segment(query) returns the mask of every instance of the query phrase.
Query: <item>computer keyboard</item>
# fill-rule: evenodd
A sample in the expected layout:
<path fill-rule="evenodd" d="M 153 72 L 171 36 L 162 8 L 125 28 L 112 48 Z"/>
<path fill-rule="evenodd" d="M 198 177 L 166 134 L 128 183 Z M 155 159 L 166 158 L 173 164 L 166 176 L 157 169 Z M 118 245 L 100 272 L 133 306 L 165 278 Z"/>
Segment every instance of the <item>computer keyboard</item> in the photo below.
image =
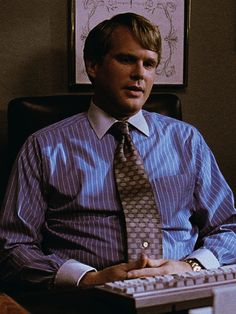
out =
<path fill-rule="evenodd" d="M 236 285 L 236 264 L 221 267 L 216 269 L 207 270 L 203 270 L 199 272 L 188 272 L 177 274 L 149 277 L 111 282 L 97 288 L 107 294 L 107 296 L 111 295 L 119 295 L 119 300 L 132 299 L 136 308 L 153 307 L 168 304 L 172 307 L 178 307 L 178 304 L 189 301 L 198 300 L 208 300 L 207 302 L 203 302 L 201 306 L 211 305 L 209 301 L 212 297 L 213 288 L 223 285 Z M 159 313 L 157 310 L 155 313 Z"/>

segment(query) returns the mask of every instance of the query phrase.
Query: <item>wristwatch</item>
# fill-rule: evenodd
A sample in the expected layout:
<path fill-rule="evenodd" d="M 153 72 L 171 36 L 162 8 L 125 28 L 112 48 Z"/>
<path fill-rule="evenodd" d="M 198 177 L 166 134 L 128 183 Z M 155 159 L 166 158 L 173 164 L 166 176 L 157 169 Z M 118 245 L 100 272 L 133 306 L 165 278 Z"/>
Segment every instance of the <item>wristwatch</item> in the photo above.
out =
<path fill-rule="evenodd" d="M 202 270 L 203 269 L 202 265 L 197 261 L 199 260 L 193 259 L 185 259 L 187 260 L 183 260 L 190 265 L 193 271 L 197 272 Z"/>

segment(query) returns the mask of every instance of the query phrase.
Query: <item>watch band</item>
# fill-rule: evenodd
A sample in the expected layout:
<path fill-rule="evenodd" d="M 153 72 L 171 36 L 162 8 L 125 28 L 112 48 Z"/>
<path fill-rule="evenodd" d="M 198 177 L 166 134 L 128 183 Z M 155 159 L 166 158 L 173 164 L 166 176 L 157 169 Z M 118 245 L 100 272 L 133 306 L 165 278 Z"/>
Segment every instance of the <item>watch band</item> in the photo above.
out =
<path fill-rule="evenodd" d="M 183 260 L 190 265 L 193 271 L 197 272 L 202 270 L 203 269 L 202 265 L 197 261 L 199 260 L 193 259 L 185 259 L 187 260 Z"/>

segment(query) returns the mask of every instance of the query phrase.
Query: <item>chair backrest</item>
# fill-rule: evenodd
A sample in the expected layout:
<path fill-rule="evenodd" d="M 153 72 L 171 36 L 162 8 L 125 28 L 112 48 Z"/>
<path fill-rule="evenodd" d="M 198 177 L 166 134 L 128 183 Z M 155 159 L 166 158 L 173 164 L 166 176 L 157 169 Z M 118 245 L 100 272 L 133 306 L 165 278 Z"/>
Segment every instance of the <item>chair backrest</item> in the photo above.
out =
<path fill-rule="evenodd" d="M 80 112 L 88 110 L 91 98 L 91 95 L 86 94 L 76 95 L 73 94 L 69 95 L 60 95 L 31 97 L 24 97 L 13 99 L 8 106 L 8 143 L 10 167 L 21 146 L 29 135 L 38 130 L 48 125 Z M 179 119 L 182 119 L 180 99 L 176 95 L 170 94 L 151 94 L 144 107 L 146 110 L 153 111 Z"/>

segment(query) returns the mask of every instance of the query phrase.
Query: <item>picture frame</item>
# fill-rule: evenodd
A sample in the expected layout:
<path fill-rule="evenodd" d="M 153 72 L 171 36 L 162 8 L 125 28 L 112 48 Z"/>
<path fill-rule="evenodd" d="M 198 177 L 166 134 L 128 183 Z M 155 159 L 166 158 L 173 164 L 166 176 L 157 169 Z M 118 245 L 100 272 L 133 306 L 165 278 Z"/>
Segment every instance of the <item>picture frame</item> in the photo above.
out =
<path fill-rule="evenodd" d="M 187 84 L 188 37 L 189 29 L 189 20 L 191 0 L 126 0 L 122 1 L 112 0 L 95 1 L 79 0 L 69 0 L 69 90 L 79 92 L 92 92 L 92 87 L 86 73 L 83 58 L 83 48 L 86 37 L 90 30 L 102 20 L 111 18 L 114 15 L 125 12 L 134 12 L 144 16 L 159 26 L 162 38 L 162 56 L 160 64 L 156 71 L 156 76 L 153 87 L 153 91 L 159 91 L 163 89 L 172 89 L 185 88 Z"/>

